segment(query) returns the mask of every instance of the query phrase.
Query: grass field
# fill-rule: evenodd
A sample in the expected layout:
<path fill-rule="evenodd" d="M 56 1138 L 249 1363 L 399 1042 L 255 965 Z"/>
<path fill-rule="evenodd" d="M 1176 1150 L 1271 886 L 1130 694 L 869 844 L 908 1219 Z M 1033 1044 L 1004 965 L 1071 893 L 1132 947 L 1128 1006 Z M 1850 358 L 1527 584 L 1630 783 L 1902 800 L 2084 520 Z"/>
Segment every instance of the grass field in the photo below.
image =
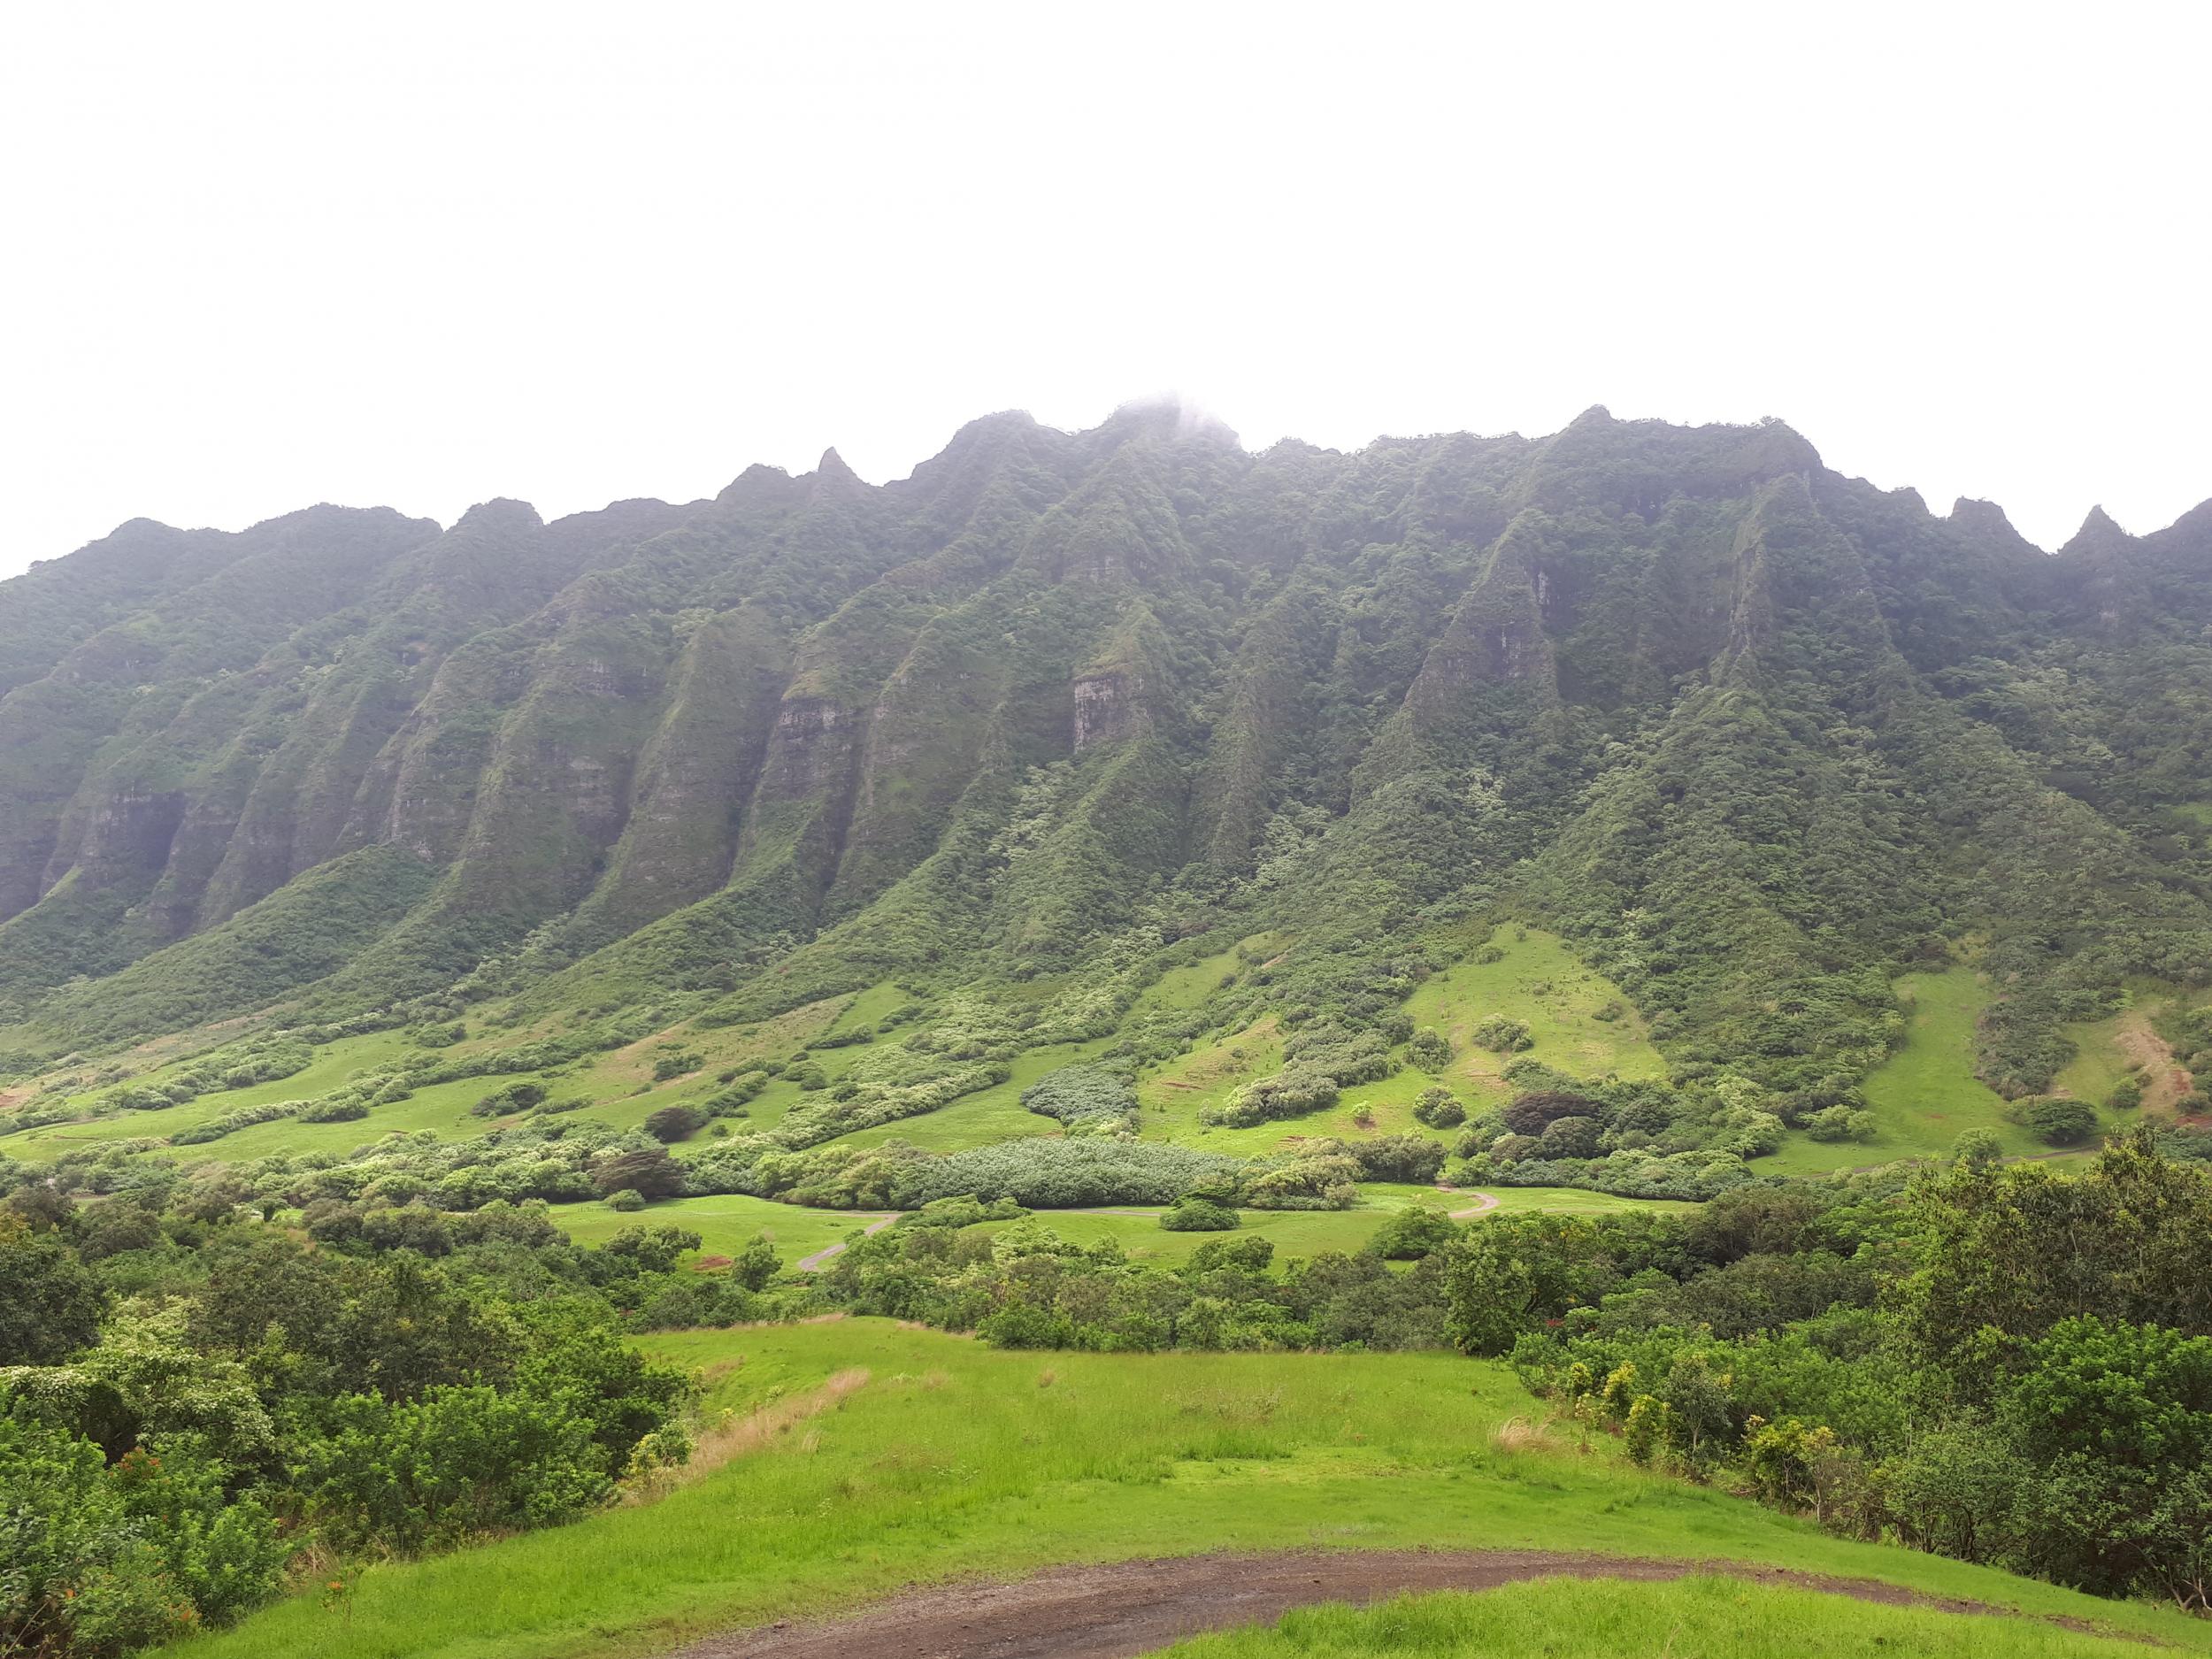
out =
<path fill-rule="evenodd" d="M 860 1230 L 884 1212 L 814 1210 L 741 1195 L 674 1199 L 633 1212 L 616 1211 L 603 1202 L 556 1205 L 549 1210 L 550 1218 L 580 1244 L 601 1245 L 625 1228 L 642 1225 L 679 1226 L 699 1233 L 702 1255 L 733 1256 L 757 1234 L 767 1238 L 787 1266 Z"/>
<path fill-rule="evenodd" d="M 2047 1153 L 2053 1149 L 2005 1117 L 2006 1102 L 1974 1076 L 1974 1023 L 1991 995 L 1978 975 L 1964 967 L 1903 976 L 1896 984 L 1909 1015 L 1904 1045 L 1865 1079 L 1865 1094 L 1879 1126 L 1875 1141 L 1823 1143 L 1793 1133 L 1778 1154 L 1755 1165 L 1761 1173 L 1801 1174 L 1948 1154 L 1958 1135 L 1971 1127 L 1993 1130 L 2009 1156 Z M 2098 1084 L 2118 1062 L 2111 1051 L 2109 1021 L 2068 1028 L 2085 1050 L 2059 1079 L 2060 1086 L 2075 1085 L 2100 1109 L 2101 1120 L 2108 1128 L 2119 1125 L 2123 1115 L 2103 1110 Z"/>
<path fill-rule="evenodd" d="M 601 1244 L 628 1225 L 659 1225 L 686 1227 L 702 1235 L 701 1255 L 733 1256 L 757 1233 L 767 1237 L 787 1264 L 843 1240 L 884 1212 L 815 1210 L 740 1195 L 667 1200 L 632 1212 L 617 1211 L 602 1202 L 555 1205 L 549 1217 L 580 1244 Z M 1325 1251 L 1357 1252 L 1392 1216 L 1410 1205 L 1449 1210 L 1473 1207 L 1477 1199 L 1424 1187 L 1370 1184 L 1358 1208 L 1342 1211 L 1242 1211 L 1240 1233 L 1267 1237 L 1275 1243 L 1279 1259 L 1310 1256 Z M 1185 1260 L 1213 1233 L 1171 1233 L 1161 1228 L 1154 1214 L 1035 1211 L 1037 1218 L 1065 1240 L 1087 1246 L 1109 1238 L 1119 1240 L 1133 1261 L 1172 1264 Z M 1694 1205 L 1633 1200 L 1568 1188 L 1497 1188 L 1495 1215 L 1546 1211 L 1591 1216 L 1639 1210 L 1681 1212 Z"/>
<path fill-rule="evenodd" d="M 1409 997 L 1405 1009 L 1417 1026 L 1433 1026 L 1453 1044 L 1453 1059 L 1438 1077 L 1407 1067 L 1388 1079 L 1348 1087 L 1335 1108 L 1302 1118 L 1242 1128 L 1206 1127 L 1199 1115 L 1244 1083 L 1280 1068 L 1281 1040 L 1271 1019 L 1171 1062 L 1139 1083 L 1143 1133 L 1240 1155 L 1270 1154 L 1315 1138 L 1414 1133 L 1452 1144 L 1458 1131 L 1432 1131 L 1414 1122 L 1410 1110 L 1420 1091 L 1438 1082 L 1450 1087 L 1471 1110 L 1503 1103 L 1513 1092 L 1501 1074 L 1507 1058 L 1472 1046 L 1468 1033 L 1485 1017 L 1497 1013 L 1527 1021 L 1532 1041 L 1526 1056 L 1578 1077 L 1663 1078 L 1667 1068 L 1638 1016 L 1609 980 L 1578 962 L 1558 939 L 1535 930 L 1502 927 L 1488 941 L 1502 953 L 1496 962 L 1463 961 L 1428 979 Z"/>
<path fill-rule="evenodd" d="M 1235 1233 L 1173 1233 L 1161 1229 L 1155 1216 L 1040 1210 L 1036 1218 L 1067 1241 L 1087 1245 L 1109 1238 L 1118 1240 L 1132 1261 L 1173 1264 L 1185 1261 L 1208 1239 L 1262 1236 L 1274 1242 L 1278 1260 L 1307 1257 L 1326 1251 L 1356 1253 L 1394 1216 L 1409 1206 L 1455 1211 L 1477 1205 L 1474 1195 L 1448 1194 L 1432 1188 L 1376 1183 L 1362 1187 L 1362 1204 L 1345 1211 L 1240 1211 L 1240 1226 Z M 1584 1215 L 1620 1213 L 1637 1209 L 1678 1212 L 1696 1208 L 1688 1204 L 1634 1200 L 1567 1188 L 1494 1188 L 1489 1194 L 1499 1201 L 1491 1216 L 1542 1211 Z"/>
<path fill-rule="evenodd" d="M 936 1110 L 838 1138 L 837 1144 L 867 1148 L 895 1139 L 936 1152 L 959 1150 L 1033 1135 L 1059 1133 L 1057 1121 L 1026 1110 L 1018 1102 L 1021 1092 L 1049 1072 L 1091 1057 L 1106 1046 L 1106 1039 L 1085 1043 L 1056 1045 L 1019 1054 L 1009 1063 L 1011 1074 L 1007 1081 L 956 1099 Z"/>
<path fill-rule="evenodd" d="M 1365 1609 L 1338 1605 L 1295 1610 L 1272 1627 L 1204 1635 L 1160 1651 L 1158 1659 L 1652 1659 L 1663 1654 L 1698 1659 L 1885 1659 L 1905 1654 L 1925 1659 L 2117 1659 L 2143 1652 L 2140 1643 L 2095 1637 L 2014 1618 L 1876 1605 L 1804 1589 L 1755 1585 L 1722 1576 L 1701 1576 L 1672 1583 L 1553 1580 L 1509 1586 L 1483 1593 L 1401 1597 Z"/>
<path fill-rule="evenodd" d="M 371 1565 L 340 1599 L 305 1594 L 169 1651 L 213 1659 L 608 1659 L 673 1647 L 699 1632 L 852 1604 L 912 1582 L 1019 1574 L 1043 1563 L 1244 1548 L 1438 1545 L 1561 1548 L 1681 1559 L 1760 1561 L 2087 1619 L 2204 1650 L 2207 1629 L 2162 1609 L 2109 1602 L 1932 1555 L 1835 1540 L 1753 1504 L 1633 1468 L 1602 1437 L 1586 1445 L 1572 1428 L 1499 1436 L 1539 1411 L 1503 1366 L 1446 1356 L 1016 1353 L 883 1320 L 846 1321 L 652 1338 L 650 1351 L 699 1371 L 710 1408 L 738 1413 L 768 1406 L 756 1444 L 651 1502 L 430 1561 Z M 866 1377 L 814 1417 L 803 1416 L 807 1392 L 854 1370 Z"/>

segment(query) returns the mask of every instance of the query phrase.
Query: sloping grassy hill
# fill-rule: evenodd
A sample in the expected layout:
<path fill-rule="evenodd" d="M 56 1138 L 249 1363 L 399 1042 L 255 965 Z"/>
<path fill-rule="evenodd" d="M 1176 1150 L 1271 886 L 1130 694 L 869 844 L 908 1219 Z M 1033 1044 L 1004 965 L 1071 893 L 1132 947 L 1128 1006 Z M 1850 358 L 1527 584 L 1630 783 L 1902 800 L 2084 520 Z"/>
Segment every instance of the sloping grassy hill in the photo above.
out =
<path fill-rule="evenodd" d="M 1273 1152 L 1305 1139 L 1413 1133 L 1453 1145 L 1459 1132 L 1429 1130 L 1412 1119 L 1412 1103 L 1424 1088 L 1441 1083 L 1471 1110 L 1504 1104 L 1515 1092 L 1502 1073 L 1511 1058 L 1474 1045 L 1470 1033 L 1479 1022 L 1494 1015 L 1526 1022 L 1531 1041 L 1524 1055 L 1578 1078 L 1663 1079 L 1668 1071 L 1641 1018 L 1616 985 L 1575 958 L 1559 938 L 1537 929 L 1514 926 L 1475 940 L 1465 958 L 1422 981 L 1403 1005 L 1417 1027 L 1433 1028 L 1451 1044 L 1452 1060 L 1435 1076 L 1408 1066 L 1382 1079 L 1348 1087 L 1335 1108 L 1299 1118 L 1243 1128 L 1209 1127 L 1200 1118 L 1241 1085 L 1279 1069 L 1283 1060 L 1281 1034 L 1271 1017 L 1222 1041 L 1207 1044 L 1160 1068 L 1139 1084 L 1143 1133 L 1244 1156 Z"/>
<path fill-rule="evenodd" d="M 707 1630 L 850 1606 L 912 1582 L 1017 1575 L 1047 1563 L 1240 1549 L 1408 1546 L 1550 1548 L 1643 1556 L 1768 1563 L 2081 1619 L 2205 1650 L 2206 1628 L 2160 1609 L 2110 1602 L 1933 1556 L 1839 1540 L 1751 1504 L 1633 1468 L 1605 1440 L 1559 1424 L 1531 1432 L 1532 1403 L 1505 1367 L 1441 1355 L 1039 1354 L 1004 1350 L 887 1321 L 856 1319 L 800 1326 L 678 1333 L 649 1341 L 656 1354 L 700 1368 L 708 1407 L 733 1425 L 706 1436 L 701 1465 L 659 1500 L 438 1559 L 372 1566 L 341 1592 L 303 1594 L 172 1651 L 204 1659 L 581 1659 L 654 1652 Z"/>
<path fill-rule="evenodd" d="M 1704 1576 L 1670 1584 L 1560 1581 L 1513 1585 L 1480 1594 L 1404 1597 L 1363 1610 L 1340 1605 L 1295 1610 L 1272 1627 L 1210 1634 L 1161 1650 L 1160 1659 L 1382 1659 L 1420 1655 L 1425 1659 L 1549 1659 L 1571 1652 L 1578 1659 L 1649 1659 L 1655 1655 L 1694 1655 L 1699 1659 L 1883 1659 L 1907 1653 L 1923 1659 L 2119 1659 L 2143 1652 L 2139 1642 L 2101 1638 L 2016 1619 L 1876 1605 L 1809 1590 L 1748 1584 L 1730 1577 Z"/>
<path fill-rule="evenodd" d="M 2053 1149 L 2008 1116 L 2008 1102 L 1975 1075 L 1974 1029 L 1992 995 L 1986 982 L 1967 967 L 1903 975 L 1895 985 L 1907 1015 L 1906 1041 L 1894 1055 L 1868 1076 L 1863 1091 L 1879 1127 L 1874 1141 L 1822 1143 L 1792 1135 L 1777 1156 L 1761 1163 L 1762 1171 L 1802 1174 L 1949 1154 L 1959 1134 L 1973 1128 L 1994 1132 L 2008 1156 L 2047 1155 Z M 2103 1109 L 2103 1100 L 2126 1068 L 2115 1045 L 2118 1018 L 2067 1026 L 2080 1051 L 2057 1078 L 2054 1092 L 2073 1094 L 2098 1107 L 2101 1129 L 2109 1131 L 2123 1125 L 2128 1115 Z"/>

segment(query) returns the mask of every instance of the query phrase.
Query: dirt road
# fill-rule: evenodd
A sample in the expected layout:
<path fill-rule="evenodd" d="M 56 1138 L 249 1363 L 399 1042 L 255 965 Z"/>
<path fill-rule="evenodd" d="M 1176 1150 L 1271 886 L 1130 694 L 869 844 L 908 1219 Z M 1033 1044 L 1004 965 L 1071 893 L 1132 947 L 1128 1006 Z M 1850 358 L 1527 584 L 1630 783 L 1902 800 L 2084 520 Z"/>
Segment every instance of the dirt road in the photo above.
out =
<path fill-rule="evenodd" d="M 1472 1207 L 1448 1211 L 1449 1218 L 1455 1220 L 1468 1220 L 1486 1214 L 1499 1207 L 1500 1200 L 1491 1194 L 1455 1187 L 1438 1182 L 1437 1190 L 1460 1196 L 1471 1196 L 1478 1201 Z"/>
<path fill-rule="evenodd" d="M 796 1271 L 819 1271 L 826 1263 L 848 1248 L 845 1241 L 841 1240 L 799 1259 L 795 1264 Z M 864 1236 L 874 1234 L 895 1222 L 902 1212 L 891 1212 L 872 1220 L 863 1231 Z"/>
<path fill-rule="evenodd" d="M 1010 1584 L 966 1584 L 910 1591 L 853 1617 L 822 1622 L 789 1623 L 718 1637 L 683 1649 L 674 1659 L 1132 1659 L 1202 1632 L 1273 1621 L 1296 1607 L 1324 1601 L 1369 1602 L 1407 1592 L 1484 1590 L 1539 1578 L 1560 1576 L 1655 1581 L 1717 1571 L 1754 1582 L 1824 1591 L 1870 1601 L 1980 1614 L 2007 1611 L 1985 1604 L 1931 1597 L 1876 1581 L 1834 1578 L 1742 1563 L 1671 1562 L 1537 1551 L 1344 1551 L 1255 1555 L 1210 1555 L 1056 1569 Z"/>

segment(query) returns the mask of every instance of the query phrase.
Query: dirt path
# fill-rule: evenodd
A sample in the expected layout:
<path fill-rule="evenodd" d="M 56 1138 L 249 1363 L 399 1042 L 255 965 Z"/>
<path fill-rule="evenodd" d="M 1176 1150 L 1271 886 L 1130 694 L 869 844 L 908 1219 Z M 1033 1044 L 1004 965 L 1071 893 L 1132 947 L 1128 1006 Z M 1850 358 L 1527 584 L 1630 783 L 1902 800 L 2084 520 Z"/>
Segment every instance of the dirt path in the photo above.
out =
<path fill-rule="evenodd" d="M 2178 1063 L 2170 1045 L 2154 1031 L 2146 1014 L 2133 1010 L 2123 1017 L 2116 1033 L 2116 1044 L 2131 1064 L 2145 1070 L 2144 1108 L 2168 1112 L 2194 1087 L 2190 1072 Z"/>
<path fill-rule="evenodd" d="M 848 1659 L 872 1655 L 897 1659 L 1132 1659 L 1202 1632 L 1271 1622 L 1294 1608 L 1322 1601 L 1369 1602 L 1407 1592 L 1479 1591 L 1548 1576 L 1661 1582 L 1702 1572 L 1722 1572 L 1753 1582 L 1824 1591 L 1868 1601 L 1990 1615 L 2009 1612 L 1987 1604 L 1934 1597 L 1872 1580 L 1836 1578 L 1739 1563 L 1656 1561 L 1551 1551 L 1308 1551 L 1263 1555 L 1210 1555 L 1056 1569 L 1011 1584 L 972 1583 L 911 1590 L 852 1617 L 829 1621 L 781 1624 L 713 1638 L 681 1650 L 675 1659 Z M 2080 1620 L 2057 1619 L 2070 1630 L 2092 1629 Z"/>
<path fill-rule="evenodd" d="M 827 1263 L 847 1248 L 847 1242 L 840 1240 L 802 1258 L 795 1264 L 796 1271 L 819 1271 Z M 872 1235 L 895 1222 L 902 1212 L 891 1212 L 872 1221 L 863 1231 L 864 1236 Z"/>
<path fill-rule="evenodd" d="M 1438 1181 L 1436 1190 L 1461 1196 L 1471 1196 L 1478 1201 L 1472 1207 L 1448 1212 L 1449 1219 L 1464 1220 L 1477 1217 L 1498 1208 L 1501 1201 L 1493 1194 L 1471 1189 L 1460 1189 Z"/>

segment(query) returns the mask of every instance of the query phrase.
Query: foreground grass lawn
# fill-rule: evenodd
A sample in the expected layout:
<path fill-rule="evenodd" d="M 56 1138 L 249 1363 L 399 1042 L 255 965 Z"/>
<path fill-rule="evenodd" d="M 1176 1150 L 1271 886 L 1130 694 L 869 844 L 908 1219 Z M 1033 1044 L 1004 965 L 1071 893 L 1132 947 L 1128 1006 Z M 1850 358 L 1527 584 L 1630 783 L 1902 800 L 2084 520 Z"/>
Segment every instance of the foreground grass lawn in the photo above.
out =
<path fill-rule="evenodd" d="M 2016 1619 L 1876 1605 L 1817 1592 L 1749 1585 L 1730 1578 L 1699 1578 L 1671 1584 L 1557 1580 L 1507 1586 L 1480 1594 L 1404 1597 L 1363 1609 L 1332 1606 L 1293 1611 L 1275 1627 L 1207 1635 L 1164 1649 L 1158 1659 L 1528 1659 L 1571 1654 L 1578 1659 L 1647 1659 L 1664 1653 L 1705 1659 L 1870 1659 L 1906 1654 L 1926 1659 L 2116 1659 L 2145 1652 L 2139 1642 L 2093 1637 Z"/>
<path fill-rule="evenodd" d="M 196 1659 L 534 1659 L 649 1653 L 710 1629 L 853 1605 L 912 1582 L 1020 1574 L 1039 1565 L 1238 1548 L 1416 1546 L 1547 1548 L 1690 1559 L 1734 1559 L 1888 1580 L 1941 1594 L 2078 1616 L 2200 1647 L 2205 1628 L 2159 1609 L 2118 1605 L 1932 1556 L 1841 1541 L 1748 1503 L 1633 1469 L 1602 1438 L 1585 1449 L 1571 1430 L 1525 1446 L 1495 1432 L 1541 1412 L 1503 1367 L 1444 1355 L 1095 1355 L 1010 1352 L 879 1319 L 653 1338 L 650 1350 L 701 1371 L 710 1407 L 737 1413 L 769 1408 L 757 1444 L 657 1501 L 434 1560 L 371 1566 L 333 1606 L 311 1594 L 265 1610 L 234 1630 L 176 1645 Z M 810 1417 L 806 1396 L 836 1374 L 860 1369 L 867 1379 Z"/>

